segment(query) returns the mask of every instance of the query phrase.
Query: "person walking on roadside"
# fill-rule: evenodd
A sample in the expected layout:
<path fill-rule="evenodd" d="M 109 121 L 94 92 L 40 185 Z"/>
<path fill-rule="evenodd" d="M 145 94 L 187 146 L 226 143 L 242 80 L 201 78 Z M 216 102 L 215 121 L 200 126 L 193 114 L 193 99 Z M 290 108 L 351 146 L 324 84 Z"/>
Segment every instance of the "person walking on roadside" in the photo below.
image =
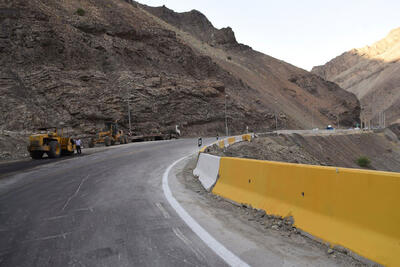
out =
<path fill-rule="evenodd" d="M 77 154 L 81 154 L 81 142 L 80 138 L 77 138 L 75 141 L 76 146 Z"/>
<path fill-rule="evenodd" d="M 202 145 L 202 139 L 200 136 L 198 139 L 198 147 L 200 148 Z"/>

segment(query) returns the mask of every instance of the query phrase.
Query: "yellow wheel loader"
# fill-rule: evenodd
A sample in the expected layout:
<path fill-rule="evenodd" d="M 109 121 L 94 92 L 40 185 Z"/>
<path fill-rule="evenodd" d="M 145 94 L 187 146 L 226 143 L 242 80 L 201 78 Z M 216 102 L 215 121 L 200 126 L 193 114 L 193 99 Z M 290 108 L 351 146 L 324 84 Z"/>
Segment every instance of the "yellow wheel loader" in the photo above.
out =
<path fill-rule="evenodd" d="M 40 133 L 29 136 L 29 144 L 27 147 L 28 151 L 33 159 L 41 159 L 45 153 L 46 153 L 49 158 L 59 158 L 62 154 L 69 155 L 73 154 L 76 147 L 71 138 L 67 137 L 63 137 L 63 130 L 61 130 L 59 135 L 56 127 L 49 127 L 47 128 L 43 128 L 37 129 L 42 132 Z"/>
<path fill-rule="evenodd" d="M 89 147 L 94 147 L 95 145 L 96 144 L 103 143 L 106 145 L 104 146 L 109 146 L 113 145 L 117 143 L 122 144 L 127 144 L 128 142 L 128 138 L 124 133 L 122 130 L 118 129 L 118 125 L 117 122 L 105 122 L 105 127 L 103 131 L 98 133 L 97 134 L 95 138 L 91 138 L 89 142 Z"/>

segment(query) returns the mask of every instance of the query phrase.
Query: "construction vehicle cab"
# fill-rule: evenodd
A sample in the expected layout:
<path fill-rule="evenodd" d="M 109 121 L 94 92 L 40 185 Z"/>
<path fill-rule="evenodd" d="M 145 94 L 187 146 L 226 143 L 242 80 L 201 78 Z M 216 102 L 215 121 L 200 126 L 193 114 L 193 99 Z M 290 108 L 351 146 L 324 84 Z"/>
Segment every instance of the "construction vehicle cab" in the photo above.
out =
<path fill-rule="evenodd" d="M 41 159 L 46 152 L 49 158 L 57 158 L 64 154 L 69 155 L 73 154 L 75 149 L 75 145 L 70 137 L 63 137 L 63 130 L 57 130 L 57 127 L 48 127 L 44 128 L 39 128 L 40 133 L 29 136 L 29 144 L 27 147 L 28 151 L 33 159 Z"/>
<path fill-rule="evenodd" d="M 89 142 L 89 147 L 94 147 L 95 145 L 96 144 L 103 143 L 106 145 L 104 146 L 109 146 L 113 145 L 117 143 L 121 144 L 125 144 L 128 143 L 128 138 L 124 133 L 123 131 L 118 128 L 118 126 L 117 122 L 105 122 L 105 127 L 102 132 L 100 132 L 96 134 L 96 138 L 92 138 Z"/>

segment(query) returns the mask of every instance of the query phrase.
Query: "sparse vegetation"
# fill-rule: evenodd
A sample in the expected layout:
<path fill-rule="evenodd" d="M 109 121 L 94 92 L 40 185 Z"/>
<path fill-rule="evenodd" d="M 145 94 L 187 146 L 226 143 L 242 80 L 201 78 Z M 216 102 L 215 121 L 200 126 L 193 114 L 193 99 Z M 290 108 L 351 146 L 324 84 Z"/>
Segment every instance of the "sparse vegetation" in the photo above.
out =
<path fill-rule="evenodd" d="M 80 8 L 79 7 L 76 11 L 76 14 L 80 16 L 84 16 L 86 12 L 85 11 L 84 9 Z"/>
<path fill-rule="evenodd" d="M 357 164 L 361 167 L 369 167 L 371 162 L 369 158 L 365 156 L 360 156 L 362 157 L 359 157 L 356 161 Z"/>

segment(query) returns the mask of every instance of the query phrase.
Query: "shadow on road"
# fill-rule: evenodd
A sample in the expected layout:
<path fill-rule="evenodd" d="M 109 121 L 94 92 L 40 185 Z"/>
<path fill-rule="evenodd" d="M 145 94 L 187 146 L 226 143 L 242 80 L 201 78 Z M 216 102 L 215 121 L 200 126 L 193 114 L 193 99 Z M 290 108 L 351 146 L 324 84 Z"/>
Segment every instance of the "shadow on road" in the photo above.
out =
<path fill-rule="evenodd" d="M 67 156 L 63 156 L 59 158 L 54 159 L 51 159 L 47 157 L 40 159 L 32 160 L 34 159 L 26 159 L 17 161 L 0 163 L 0 178 L 2 178 L 6 175 L 17 171 L 21 171 L 33 168 L 38 166 L 56 162 L 61 161 L 68 159 L 85 156 L 85 154 L 80 154 L 82 155 L 73 154 L 75 155 Z"/>

